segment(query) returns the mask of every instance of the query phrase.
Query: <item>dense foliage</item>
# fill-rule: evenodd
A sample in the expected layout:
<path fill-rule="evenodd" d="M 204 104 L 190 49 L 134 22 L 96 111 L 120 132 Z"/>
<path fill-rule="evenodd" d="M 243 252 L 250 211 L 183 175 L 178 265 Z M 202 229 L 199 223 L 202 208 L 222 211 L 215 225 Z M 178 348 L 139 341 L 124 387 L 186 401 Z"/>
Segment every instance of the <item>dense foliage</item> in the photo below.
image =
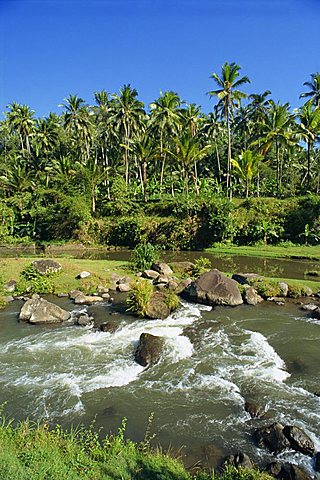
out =
<path fill-rule="evenodd" d="M 199 106 L 185 103 L 174 91 L 163 92 L 148 108 L 139 100 L 137 90 L 126 84 L 112 96 L 103 90 L 94 94 L 94 104 L 90 105 L 78 96 L 70 95 L 61 106 L 61 114 L 51 113 L 47 118 L 37 118 L 29 106 L 12 102 L 0 122 L 0 240 L 59 240 L 78 239 L 84 242 L 99 242 L 133 247 L 143 241 L 153 241 L 155 236 L 168 248 L 191 248 L 226 240 L 249 241 L 291 238 L 294 232 L 296 241 L 303 241 L 303 231 L 308 235 L 307 242 L 317 242 L 317 226 L 311 207 L 310 216 L 299 218 L 299 209 L 290 213 L 303 222 L 297 224 L 295 233 L 288 217 L 284 225 L 280 217 L 276 220 L 252 218 L 252 224 L 244 226 L 242 233 L 232 223 L 234 203 L 230 203 L 230 198 L 271 197 L 278 199 L 320 194 L 319 138 L 320 132 L 319 73 L 311 74 L 311 81 L 305 83 L 306 91 L 300 95 L 308 100 L 299 110 L 291 111 L 289 105 L 274 102 L 269 91 L 247 95 L 241 90 L 251 82 L 247 76 L 241 77 L 239 64 L 225 63 L 220 74 L 213 73 L 212 79 L 217 89 L 207 93 L 217 101 L 212 113 L 204 114 Z M 313 196 L 310 201 L 316 203 Z"/>

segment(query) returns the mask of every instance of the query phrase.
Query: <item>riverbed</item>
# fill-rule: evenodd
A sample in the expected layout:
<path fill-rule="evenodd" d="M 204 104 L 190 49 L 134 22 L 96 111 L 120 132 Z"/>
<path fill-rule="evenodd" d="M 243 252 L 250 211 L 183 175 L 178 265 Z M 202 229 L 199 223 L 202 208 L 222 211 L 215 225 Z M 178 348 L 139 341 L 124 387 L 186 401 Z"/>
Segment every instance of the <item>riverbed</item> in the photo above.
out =
<path fill-rule="evenodd" d="M 117 430 L 123 418 L 127 418 L 127 436 L 141 442 L 146 431 L 149 415 L 154 412 L 152 431 L 156 435 L 155 442 L 180 453 L 189 465 L 200 461 L 203 465 L 217 466 L 225 455 L 240 450 L 248 454 L 260 466 L 273 458 L 267 451 L 256 448 L 252 434 L 255 428 L 277 421 L 286 424 L 299 426 L 310 436 L 320 451 L 320 398 L 314 393 L 320 390 L 320 321 L 301 309 L 297 303 L 286 303 L 283 307 L 267 301 L 256 307 L 242 305 L 234 308 L 220 307 L 213 308 L 184 302 L 181 308 L 165 320 L 138 320 L 122 312 L 121 305 L 123 298 L 119 297 L 117 305 L 106 303 L 86 309 L 99 321 L 111 320 L 117 324 L 117 331 L 112 334 L 73 325 L 72 319 L 65 325 L 56 326 L 32 325 L 16 321 L 22 302 L 15 301 L 0 312 L 0 403 L 6 402 L 6 414 L 18 420 L 28 416 L 33 419 L 43 419 L 66 426 L 95 423 L 95 427 L 105 433 Z M 159 364 L 147 369 L 135 363 L 133 354 L 142 331 L 165 337 L 165 351 Z M 265 408 L 268 418 L 259 420 L 251 418 L 244 408 L 245 400 L 252 400 Z M 281 454 L 281 458 L 303 466 L 313 474 L 311 458 L 289 451 Z M 67 298 L 59 299 L 55 297 L 54 302 L 71 311 L 80 310 Z"/>

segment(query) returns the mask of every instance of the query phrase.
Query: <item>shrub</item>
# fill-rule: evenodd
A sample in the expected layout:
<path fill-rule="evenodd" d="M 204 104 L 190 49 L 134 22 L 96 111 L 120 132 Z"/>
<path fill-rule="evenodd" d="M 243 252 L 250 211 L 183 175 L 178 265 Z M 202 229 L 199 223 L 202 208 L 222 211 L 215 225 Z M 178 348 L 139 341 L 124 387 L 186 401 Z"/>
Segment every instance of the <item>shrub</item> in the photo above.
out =
<path fill-rule="evenodd" d="M 128 311 L 129 311 L 143 318 L 146 314 L 149 302 L 152 294 L 154 290 L 152 284 L 147 280 L 143 280 L 136 283 L 128 294 L 127 299 Z"/>
<path fill-rule="evenodd" d="M 159 247 L 155 246 L 150 243 L 143 243 L 138 245 L 137 245 L 132 253 L 130 261 L 134 270 L 141 271 L 145 270 L 150 268 L 152 264 L 159 259 Z"/>
<path fill-rule="evenodd" d="M 254 287 L 255 287 L 259 295 L 260 295 L 264 298 L 281 296 L 282 292 L 278 281 L 270 280 L 262 280 L 254 283 Z"/>
<path fill-rule="evenodd" d="M 23 293 L 27 292 L 30 293 L 37 293 L 42 294 L 49 293 L 53 293 L 54 287 L 49 277 L 56 274 L 50 274 L 46 276 L 40 274 L 35 268 L 32 264 L 27 264 L 20 274 L 20 280 L 18 283 L 17 288 L 18 292 Z"/>
<path fill-rule="evenodd" d="M 194 276 L 198 276 L 200 275 L 211 268 L 212 264 L 210 259 L 201 256 L 201 257 L 195 260 L 194 262 L 195 266 L 193 270 L 193 274 Z"/>

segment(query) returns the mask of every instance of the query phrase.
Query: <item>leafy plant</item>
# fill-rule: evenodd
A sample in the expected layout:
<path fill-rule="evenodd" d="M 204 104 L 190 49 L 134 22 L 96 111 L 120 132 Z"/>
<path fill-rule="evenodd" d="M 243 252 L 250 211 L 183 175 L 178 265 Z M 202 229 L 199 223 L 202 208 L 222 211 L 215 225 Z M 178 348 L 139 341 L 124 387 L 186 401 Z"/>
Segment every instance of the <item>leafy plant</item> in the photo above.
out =
<path fill-rule="evenodd" d="M 159 247 L 155 246 L 150 243 L 144 243 L 137 245 L 133 252 L 131 256 L 131 261 L 133 269 L 138 271 L 142 271 L 150 268 L 152 264 L 159 259 Z"/>
<path fill-rule="evenodd" d="M 50 279 L 50 275 L 46 276 L 40 274 L 35 268 L 32 264 L 27 264 L 20 274 L 20 281 L 18 282 L 17 289 L 20 293 L 38 293 L 40 294 L 51 293 L 54 291 L 54 287 Z"/>
<path fill-rule="evenodd" d="M 212 264 L 210 259 L 201 256 L 200 258 L 196 259 L 195 258 L 194 265 L 193 274 L 194 276 L 198 276 L 200 275 L 211 268 Z"/>
<path fill-rule="evenodd" d="M 128 311 L 129 311 L 141 317 L 145 316 L 150 299 L 154 289 L 151 283 L 147 280 L 143 280 L 136 283 L 128 294 L 127 299 Z"/>

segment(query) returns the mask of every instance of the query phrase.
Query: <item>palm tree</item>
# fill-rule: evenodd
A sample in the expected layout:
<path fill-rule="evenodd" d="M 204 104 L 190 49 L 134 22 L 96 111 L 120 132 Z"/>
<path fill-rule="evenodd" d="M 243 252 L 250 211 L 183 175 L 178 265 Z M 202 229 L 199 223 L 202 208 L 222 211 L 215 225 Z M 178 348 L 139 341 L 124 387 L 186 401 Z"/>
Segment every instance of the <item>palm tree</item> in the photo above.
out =
<path fill-rule="evenodd" d="M 175 146 L 175 150 L 168 151 L 169 154 L 181 164 L 184 175 L 185 181 L 185 191 L 188 196 L 189 173 L 191 165 L 195 167 L 195 173 L 193 177 L 196 193 L 199 194 L 196 173 L 196 163 L 207 155 L 208 151 L 212 148 L 211 145 L 206 145 L 203 147 L 201 146 L 199 138 L 192 136 L 188 131 L 180 137 L 174 139 Z"/>
<path fill-rule="evenodd" d="M 92 140 L 92 133 L 93 126 L 85 101 L 81 98 L 75 95 L 69 95 L 69 97 L 65 99 L 65 103 L 60 105 L 60 106 L 65 108 L 63 123 L 66 132 L 69 133 L 75 142 L 75 147 L 79 152 L 81 160 L 85 163 L 89 159 L 90 153 L 90 148 Z"/>
<path fill-rule="evenodd" d="M 147 170 L 148 164 L 151 164 L 159 155 L 159 149 L 154 139 L 147 131 L 145 134 L 135 140 L 133 146 L 132 150 L 137 158 L 138 164 L 139 175 L 143 194 L 145 203 L 147 200 Z"/>
<path fill-rule="evenodd" d="M 232 149 L 231 144 L 231 122 L 233 111 L 235 108 L 240 106 L 241 99 L 246 98 L 246 94 L 237 89 L 245 83 L 250 83 L 250 79 L 246 76 L 239 78 L 241 67 L 234 62 L 230 64 L 227 61 L 222 67 L 221 77 L 214 72 L 211 76 L 219 88 L 207 93 L 211 96 L 217 96 L 219 101 L 218 104 L 222 111 L 227 124 L 228 138 L 228 149 L 227 172 L 227 192 L 231 194 L 230 174 L 231 168 Z"/>
<path fill-rule="evenodd" d="M 123 155 L 125 170 L 125 179 L 127 186 L 129 182 L 129 158 L 130 144 L 134 136 L 138 133 L 142 126 L 145 115 L 144 104 L 136 98 L 138 94 L 137 90 L 128 84 L 123 86 L 120 90 L 120 94 L 114 94 L 110 105 L 111 109 L 111 120 L 115 126 L 116 130 L 119 132 L 119 136 L 123 138 Z"/>
<path fill-rule="evenodd" d="M 307 102 L 306 104 L 302 106 L 299 112 L 298 117 L 300 120 L 299 128 L 298 131 L 302 138 L 307 144 L 307 187 L 309 190 L 311 178 L 311 151 L 314 144 L 318 135 L 320 135 L 320 107 L 313 108 L 311 103 Z"/>
<path fill-rule="evenodd" d="M 160 184 L 160 188 L 162 187 L 166 160 L 166 155 L 169 145 L 170 138 L 177 135 L 179 130 L 181 117 L 180 114 L 182 109 L 180 109 L 182 102 L 178 94 L 172 91 L 167 91 L 160 94 L 159 98 L 150 104 L 151 115 L 150 118 L 151 124 L 154 128 L 155 131 L 159 133 L 160 153 L 161 163 Z"/>
<path fill-rule="evenodd" d="M 258 173 L 259 166 L 263 158 L 263 156 L 250 150 L 246 150 L 239 155 L 237 160 L 232 159 L 231 161 L 238 175 L 244 183 L 246 196 L 247 197 L 249 196 L 250 190 L 251 185 L 253 177 Z"/>
<path fill-rule="evenodd" d="M 260 131 L 256 140 L 252 142 L 252 146 L 259 145 L 262 154 L 266 154 L 274 145 L 276 154 L 276 171 L 277 195 L 279 195 L 281 180 L 280 149 L 280 145 L 288 148 L 294 146 L 297 142 L 291 127 L 293 123 L 293 117 L 289 112 L 289 104 L 287 103 L 282 105 L 271 101 L 269 109 L 263 123 L 260 126 Z"/>
<path fill-rule="evenodd" d="M 311 74 L 311 76 L 312 80 L 310 81 L 304 82 L 304 86 L 310 87 L 310 91 L 302 93 L 299 98 L 304 98 L 308 97 L 309 98 L 309 102 L 316 107 L 320 107 L 320 72 L 318 72 Z"/>
<path fill-rule="evenodd" d="M 35 125 L 34 112 L 26 105 L 21 105 L 15 102 L 7 106 L 10 110 L 7 114 L 8 123 L 11 131 L 19 136 L 22 150 L 26 150 L 30 156 L 31 151 L 30 142 L 30 138 L 33 134 L 35 129 Z"/>

